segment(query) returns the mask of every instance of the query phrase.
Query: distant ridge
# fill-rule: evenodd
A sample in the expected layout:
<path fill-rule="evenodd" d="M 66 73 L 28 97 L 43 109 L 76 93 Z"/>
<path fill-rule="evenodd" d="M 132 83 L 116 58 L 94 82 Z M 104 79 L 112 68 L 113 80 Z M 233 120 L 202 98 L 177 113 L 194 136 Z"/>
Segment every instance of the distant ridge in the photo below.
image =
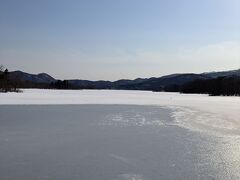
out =
<path fill-rule="evenodd" d="M 211 72 L 201 73 L 204 74 L 213 78 L 216 78 L 222 76 L 240 76 L 240 69 L 236 70 L 226 71 L 215 72 Z"/>
<path fill-rule="evenodd" d="M 132 80 L 127 79 L 123 79 L 115 81 L 93 81 L 87 80 L 73 79 L 67 80 L 69 89 L 120 89 L 125 90 L 123 89 L 130 90 L 147 90 L 160 91 L 166 89 L 170 91 L 178 86 L 197 80 L 206 80 L 215 78 L 224 76 L 223 77 L 240 76 L 240 69 L 237 70 L 226 71 L 214 72 L 207 72 L 198 74 L 190 73 L 176 74 L 172 74 L 160 77 L 143 78 L 139 78 Z M 43 88 L 48 87 L 48 85 L 52 84 L 58 81 L 60 81 L 45 73 L 35 74 L 30 74 L 25 72 L 19 71 L 12 71 L 9 78 L 21 81 L 23 85 L 26 81 L 29 85 L 25 87 L 41 87 L 41 84 L 44 84 Z"/>
<path fill-rule="evenodd" d="M 49 75 L 45 73 L 35 74 L 37 75 L 33 74 L 30 74 L 25 72 L 19 71 L 12 71 L 14 72 L 10 72 L 10 78 L 13 79 L 18 79 L 24 82 L 24 81 L 36 83 L 50 83 L 56 81 L 54 78 Z"/>

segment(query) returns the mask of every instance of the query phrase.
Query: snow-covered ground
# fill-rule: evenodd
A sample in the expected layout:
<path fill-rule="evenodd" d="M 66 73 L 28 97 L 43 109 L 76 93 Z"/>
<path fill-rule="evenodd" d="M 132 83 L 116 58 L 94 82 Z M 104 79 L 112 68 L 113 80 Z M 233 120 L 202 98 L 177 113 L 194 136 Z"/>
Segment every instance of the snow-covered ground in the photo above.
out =
<path fill-rule="evenodd" d="M 26 89 L 21 93 L 0 93 L 0 104 L 4 105 L 11 104 L 121 104 L 144 105 L 155 105 L 168 107 L 173 110 L 173 115 L 178 122 L 185 127 L 193 129 L 210 130 L 216 132 L 231 134 L 240 134 L 240 97 L 212 97 L 207 95 L 203 95 L 171 93 L 160 92 L 140 91 L 112 90 L 53 90 L 31 89 Z"/>

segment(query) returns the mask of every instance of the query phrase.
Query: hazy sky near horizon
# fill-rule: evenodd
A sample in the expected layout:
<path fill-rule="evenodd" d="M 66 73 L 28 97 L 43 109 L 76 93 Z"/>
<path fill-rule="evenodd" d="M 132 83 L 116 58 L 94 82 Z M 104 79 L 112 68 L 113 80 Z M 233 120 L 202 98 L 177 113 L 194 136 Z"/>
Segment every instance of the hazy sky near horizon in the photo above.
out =
<path fill-rule="evenodd" d="M 240 68 L 240 0 L 235 0 L 0 0 L 0 63 L 12 70 L 21 70 L 33 73 L 46 72 L 57 78 L 65 79 L 74 78 L 95 80 L 99 79 L 112 80 L 123 78 L 129 78 L 159 76 L 172 73 L 213 71 L 235 69 Z"/>

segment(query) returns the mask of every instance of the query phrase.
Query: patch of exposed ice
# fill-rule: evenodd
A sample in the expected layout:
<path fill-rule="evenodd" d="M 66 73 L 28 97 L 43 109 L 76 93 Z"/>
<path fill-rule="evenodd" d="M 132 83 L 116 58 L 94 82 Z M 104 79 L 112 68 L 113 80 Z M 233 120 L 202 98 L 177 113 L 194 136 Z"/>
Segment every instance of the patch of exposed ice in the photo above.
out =
<path fill-rule="evenodd" d="M 150 116 L 149 113 L 150 112 L 141 112 L 143 113 L 132 111 L 121 112 L 123 113 L 110 114 L 108 115 L 98 124 L 103 125 L 107 125 L 124 126 L 124 127 L 131 126 L 140 126 L 138 127 L 145 126 L 160 126 L 164 125 L 164 121 L 161 117 L 155 118 Z"/>
<path fill-rule="evenodd" d="M 127 158 L 116 154 L 110 154 L 110 157 L 120 161 L 124 163 L 129 164 L 130 162 Z"/>
<path fill-rule="evenodd" d="M 240 124 L 230 118 L 226 117 L 222 114 L 218 114 L 201 111 L 194 109 L 183 107 L 171 107 L 172 111 L 172 116 L 175 120 L 176 124 L 182 127 L 195 131 L 202 131 L 217 135 L 240 135 Z"/>
<path fill-rule="evenodd" d="M 144 180 L 141 175 L 130 173 L 128 174 L 122 174 L 120 175 L 116 178 L 113 180 Z"/>

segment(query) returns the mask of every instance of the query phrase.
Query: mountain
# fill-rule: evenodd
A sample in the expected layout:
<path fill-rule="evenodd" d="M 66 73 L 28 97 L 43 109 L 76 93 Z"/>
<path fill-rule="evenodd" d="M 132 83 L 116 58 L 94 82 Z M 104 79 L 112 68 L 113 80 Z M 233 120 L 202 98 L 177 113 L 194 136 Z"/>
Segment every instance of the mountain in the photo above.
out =
<path fill-rule="evenodd" d="M 49 75 L 45 73 L 36 74 L 35 76 L 35 74 L 31 74 L 20 71 L 12 71 L 14 72 L 10 72 L 10 79 L 13 79 L 18 80 L 22 82 L 40 83 L 48 84 L 56 81 L 56 79 L 55 79 Z"/>
<path fill-rule="evenodd" d="M 139 78 L 132 80 L 127 79 L 123 79 L 115 81 L 95 81 L 74 79 L 68 80 L 66 85 L 66 80 L 62 81 L 55 79 L 51 76 L 45 73 L 35 74 L 31 74 L 20 71 L 16 71 L 10 72 L 10 79 L 28 83 L 28 86 L 21 86 L 24 87 L 41 87 L 41 84 L 44 84 L 43 88 L 56 88 L 60 87 L 64 89 L 112 89 L 133 90 L 137 90 L 166 91 L 178 91 L 180 86 L 198 80 L 207 80 L 216 78 L 221 77 L 225 77 L 240 76 L 240 69 L 238 70 L 227 71 L 217 72 L 210 72 L 198 74 L 191 73 L 179 74 L 173 74 L 165 76 L 160 77 L 144 78 Z M 61 85 L 62 82 L 65 85 Z"/>
<path fill-rule="evenodd" d="M 203 73 L 201 74 L 206 75 L 209 77 L 213 78 L 222 77 L 220 76 L 225 77 L 236 76 L 240 76 L 240 69 L 236 70 L 226 71 L 215 72 L 211 72 Z"/>
<path fill-rule="evenodd" d="M 119 89 L 126 89 L 145 90 L 150 90 L 159 91 L 163 90 L 167 87 L 172 86 L 179 86 L 192 81 L 199 79 L 208 79 L 209 77 L 203 75 L 195 74 L 173 74 L 175 75 L 170 75 L 157 78 L 150 78 L 138 83 L 134 83 L 123 85 L 118 86 Z"/>

